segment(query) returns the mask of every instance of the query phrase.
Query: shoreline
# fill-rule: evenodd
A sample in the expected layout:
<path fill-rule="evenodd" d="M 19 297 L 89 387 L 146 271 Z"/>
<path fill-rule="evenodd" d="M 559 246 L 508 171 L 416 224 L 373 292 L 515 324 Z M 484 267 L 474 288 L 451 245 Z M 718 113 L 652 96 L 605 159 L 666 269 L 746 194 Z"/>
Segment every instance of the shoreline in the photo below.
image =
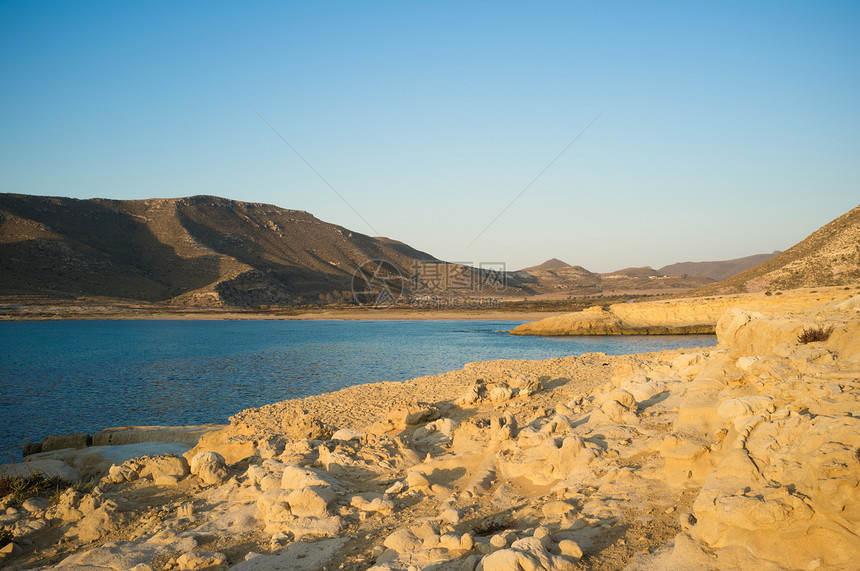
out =
<path fill-rule="evenodd" d="M 860 432 L 860 295 L 800 311 L 727 310 L 716 325 L 719 345 L 617 356 L 595 353 L 554 359 L 478 361 L 449 372 L 398 382 L 377 382 L 244 410 L 231 417 L 229 426 L 204 433 L 194 448 L 184 453 L 152 454 L 113 464 L 91 492 L 63 492 L 56 503 L 36 500 L 6 514 L 18 542 L 3 563 L 70 570 L 81 566 L 166 571 L 204 567 L 244 570 L 278 568 L 401 571 L 411 568 L 506 571 L 526 566 L 537 571 L 772 568 L 842 570 L 860 559 L 860 547 L 852 530 L 860 521 L 857 461 Z"/>
<path fill-rule="evenodd" d="M 564 315 L 570 312 L 560 311 L 545 312 L 489 311 L 440 311 L 384 310 L 327 310 L 301 313 L 293 315 L 283 315 L 260 313 L 229 312 L 221 313 L 185 313 L 157 312 L 139 313 L 109 312 L 101 313 L 95 312 L 79 313 L 15 315 L 0 314 L 0 322 L 99 320 L 119 321 L 124 320 L 193 320 L 208 321 L 231 320 L 245 320 L 249 321 L 278 320 L 312 321 L 319 320 L 342 321 L 523 321 L 527 322 Z"/>

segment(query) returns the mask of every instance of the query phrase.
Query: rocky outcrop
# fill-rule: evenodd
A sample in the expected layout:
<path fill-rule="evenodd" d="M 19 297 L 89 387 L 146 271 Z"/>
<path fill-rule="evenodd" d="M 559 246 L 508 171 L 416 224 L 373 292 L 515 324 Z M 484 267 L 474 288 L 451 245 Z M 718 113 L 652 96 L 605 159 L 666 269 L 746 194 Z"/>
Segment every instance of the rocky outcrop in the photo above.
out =
<path fill-rule="evenodd" d="M 648 302 L 615 304 L 608 307 L 592 307 L 580 312 L 547 318 L 536 322 L 523 324 L 513 329 L 510 333 L 518 335 L 614 335 L 715 333 L 717 320 L 728 310 L 736 308 L 762 312 L 777 310 L 781 313 L 803 311 L 830 302 L 843 301 L 860 292 L 860 286 L 807 289 L 779 292 L 727 295 L 702 298 L 677 299 Z"/>

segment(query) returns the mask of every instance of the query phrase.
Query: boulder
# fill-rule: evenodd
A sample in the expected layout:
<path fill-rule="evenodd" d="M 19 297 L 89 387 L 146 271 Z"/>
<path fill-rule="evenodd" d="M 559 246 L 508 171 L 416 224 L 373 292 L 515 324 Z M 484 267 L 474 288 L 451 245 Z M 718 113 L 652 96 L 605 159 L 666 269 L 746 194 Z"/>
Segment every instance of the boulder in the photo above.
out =
<path fill-rule="evenodd" d="M 321 487 L 315 486 L 294 490 L 288 494 L 285 500 L 289 505 L 291 513 L 296 516 L 303 517 L 322 517 L 326 515 L 328 507 L 336 498 L 336 494 L 328 487 Z"/>
<path fill-rule="evenodd" d="M 319 470 L 304 467 L 294 466 L 286 466 L 283 470 L 281 481 L 281 487 L 288 490 L 301 489 L 311 487 L 322 487 L 335 485 L 339 485 L 337 481 L 331 476 Z"/>
<path fill-rule="evenodd" d="M 190 463 L 190 473 L 197 476 L 207 485 L 213 485 L 222 483 L 226 480 L 228 475 L 226 467 L 226 462 L 223 456 L 216 452 L 210 451 L 204 451 L 196 454 L 192 459 Z"/>
<path fill-rule="evenodd" d="M 163 485 L 175 484 L 190 473 L 190 468 L 184 457 L 173 454 L 146 457 L 142 458 L 143 465 L 139 473 L 139 478 L 149 479 L 153 480 L 156 484 Z"/>
<path fill-rule="evenodd" d="M 385 514 L 389 514 L 393 512 L 395 507 L 394 502 L 385 498 L 381 494 L 364 493 L 353 496 L 350 502 L 350 505 L 361 511 L 368 512 L 376 512 Z"/>
<path fill-rule="evenodd" d="M 576 568 L 571 561 L 563 557 L 553 555 L 547 551 L 540 539 L 533 537 L 529 537 L 514 541 L 509 549 L 502 549 L 484 557 L 481 561 L 480 568 L 484 571 L 572 571 Z"/>

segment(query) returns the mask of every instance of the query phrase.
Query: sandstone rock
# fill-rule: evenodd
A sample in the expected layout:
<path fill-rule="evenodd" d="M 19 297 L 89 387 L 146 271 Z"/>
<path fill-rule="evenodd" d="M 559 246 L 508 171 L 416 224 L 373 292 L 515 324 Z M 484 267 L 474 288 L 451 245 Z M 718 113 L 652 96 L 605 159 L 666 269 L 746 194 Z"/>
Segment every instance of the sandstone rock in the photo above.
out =
<path fill-rule="evenodd" d="M 484 388 L 482 384 L 474 384 L 461 395 L 456 401 L 457 404 L 469 406 L 479 402 Z"/>
<path fill-rule="evenodd" d="M 386 494 L 391 495 L 395 495 L 399 494 L 408 488 L 407 484 L 402 481 L 398 481 L 393 484 L 387 489 L 385 491 Z"/>
<path fill-rule="evenodd" d="M 637 404 L 647 401 L 656 395 L 666 390 L 666 384 L 658 381 L 649 381 L 635 382 L 631 381 L 622 383 L 621 389 L 631 394 Z M 633 409 L 633 407 L 625 407 L 629 409 Z"/>
<path fill-rule="evenodd" d="M 139 473 L 139 477 L 153 480 L 156 484 L 163 485 L 168 485 L 175 484 L 190 473 L 190 468 L 187 461 L 183 457 L 173 454 L 144 457 L 140 459 L 143 464 Z"/>
<path fill-rule="evenodd" d="M 602 394 L 595 400 L 595 404 L 601 404 L 613 401 L 617 403 L 625 409 L 635 409 L 637 406 L 636 399 L 627 390 L 616 390 L 611 392 Z"/>
<path fill-rule="evenodd" d="M 384 514 L 389 514 L 393 512 L 395 507 L 394 502 L 377 494 L 364 493 L 366 494 L 357 494 L 351 498 L 350 505 L 364 512 L 376 512 Z"/>
<path fill-rule="evenodd" d="M 580 546 L 574 540 L 563 540 L 558 542 L 558 547 L 562 555 L 577 561 L 583 556 L 583 552 Z"/>
<path fill-rule="evenodd" d="M 513 398 L 516 393 L 514 389 L 504 386 L 494 386 L 489 392 L 488 397 L 490 401 L 495 402 L 504 402 L 509 400 Z"/>
<path fill-rule="evenodd" d="M 340 429 L 333 433 L 331 437 L 332 440 L 348 441 L 355 440 L 360 440 L 364 433 L 355 430 L 349 429 Z"/>
<path fill-rule="evenodd" d="M 498 455 L 498 466 L 505 478 L 511 479 L 521 477 L 525 477 L 537 485 L 546 485 L 567 477 L 576 469 L 587 466 L 597 455 L 597 446 L 585 442 L 578 436 L 569 436 L 564 438 L 552 438 L 544 440 L 539 446 L 522 449 L 509 449 Z"/>
<path fill-rule="evenodd" d="M 307 413 L 303 413 L 294 417 L 284 418 L 282 426 L 283 434 L 292 439 L 325 440 L 330 438 L 334 431 L 332 427 L 319 419 Z"/>
<path fill-rule="evenodd" d="M 429 488 L 431 484 L 427 477 L 420 472 L 416 471 L 412 471 L 407 474 L 406 482 L 410 490 L 411 489 L 416 489 Z"/>
<path fill-rule="evenodd" d="M 773 400 L 771 396 L 756 395 L 752 396 L 746 396 L 727 400 L 721 403 L 717 410 L 717 414 L 724 419 L 729 420 L 755 415 L 767 410 Z"/>
<path fill-rule="evenodd" d="M 703 357 L 701 353 L 686 353 L 674 358 L 671 362 L 671 366 L 675 369 L 680 369 L 688 367 L 693 365 L 701 361 Z"/>
<path fill-rule="evenodd" d="M 536 528 L 533 534 L 533 537 L 541 541 L 545 549 L 549 550 L 554 544 L 554 541 L 551 533 L 548 528 L 542 526 L 537 528 Z"/>
<path fill-rule="evenodd" d="M 331 476 L 316 469 L 296 466 L 286 466 L 283 471 L 282 480 L 282 487 L 289 490 L 306 488 L 314 486 L 318 487 L 335 486 L 339 485 L 337 481 Z"/>
<path fill-rule="evenodd" d="M 551 501 L 543 504 L 541 510 L 545 518 L 553 520 L 560 520 L 566 516 L 572 516 L 576 514 L 576 507 L 565 501 Z"/>
<path fill-rule="evenodd" d="M 80 520 L 85 514 L 78 508 L 81 502 L 82 494 L 71 488 L 67 488 L 60 496 L 56 504 L 47 510 L 46 516 L 51 519 L 58 519 L 63 522 L 72 522 Z"/>
<path fill-rule="evenodd" d="M 502 549 L 484 557 L 481 561 L 482 571 L 521 571 L 525 569 L 536 571 L 572 571 L 576 568 L 570 561 L 562 557 L 555 556 L 548 552 L 541 541 L 533 537 L 529 537 L 513 542 L 510 549 Z"/>
<path fill-rule="evenodd" d="M 408 528 L 400 528 L 388 536 L 383 543 L 385 547 L 399 553 L 417 550 L 422 545 L 422 541 Z"/>
<path fill-rule="evenodd" d="M 179 569 L 185 571 L 219 571 L 227 568 L 228 562 L 227 558 L 224 554 L 216 552 L 193 552 L 186 553 L 178 557 L 176 561 Z"/>
<path fill-rule="evenodd" d="M 49 523 L 46 519 L 37 517 L 30 517 L 17 520 L 12 527 L 13 535 L 18 538 L 25 538 L 25 536 L 44 529 L 48 527 Z"/>
<path fill-rule="evenodd" d="M 278 489 L 274 489 L 261 494 L 256 501 L 256 506 L 261 517 L 267 524 L 278 523 L 282 523 L 294 519 L 287 498 L 291 492 L 290 490 Z"/>
<path fill-rule="evenodd" d="M 417 403 L 396 408 L 387 414 L 387 419 L 395 430 L 401 430 L 410 425 L 416 425 L 422 422 L 433 420 L 438 417 L 438 411 L 433 407 L 424 403 Z"/>
<path fill-rule="evenodd" d="M 301 517 L 322 517 L 326 515 L 328 507 L 336 498 L 336 494 L 328 487 L 319 487 L 315 486 L 291 491 L 287 496 L 285 500 L 289 505 L 291 514 Z"/>
<path fill-rule="evenodd" d="M 240 422 L 235 422 L 231 420 L 231 424 L 224 428 L 205 432 L 194 447 L 182 455 L 190 462 L 194 456 L 201 452 L 208 451 L 216 452 L 224 458 L 228 466 L 257 455 L 257 449 L 261 439 L 260 435 L 254 434 L 249 427 Z M 283 429 L 279 423 L 279 431 Z"/>
<path fill-rule="evenodd" d="M 736 366 L 743 371 L 749 371 L 758 363 L 762 361 L 762 357 L 758 356 L 747 356 L 738 358 L 736 362 Z"/>
<path fill-rule="evenodd" d="M 441 513 L 439 517 L 444 521 L 452 524 L 458 524 L 462 516 L 459 510 L 452 508 L 448 508 Z"/>
<path fill-rule="evenodd" d="M 223 456 L 216 452 L 208 451 L 196 453 L 190 463 L 190 473 L 197 476 L 207 485 L 214 485 L 222 483 L 226 480 L 228 475 L 226 467 L 226 462 Z"/>
<path fill-rule="evenodd" d="M 107 500 L 94 510 L 82 519 L 73 527 L 69 530 L 68 534 L 77 537 L 80 541 L 87 542 L 94 541 L 101 538 L 106 535 L 118 532 L 130 519 L 129 515 L 120 511 L 117 503 L 112 500 Z"/>
<path fill-rule="evenodd" d="M 105 478 L 106 481 L 112 483 L 117 483 L 130 482 L 139 479 L 141 470 L 143 466 L 141 462 L 137 459 L 131 459 L 119 465 L 112 465 L 109 470 L 108 474 Z"/>
<path fill-rule="evenodd" d="M 25 510 L 29 512 L 37 512 L 46 509 L 52 505 L 52 503 L 48 498 L 38 497 L 32 497 L 34 498 L 29 498 L 23 502 L 21 507 Z"/>
<path fill-rule="evenodd" d="M 426 425 L 415 430 L 414 437 L 417 440 L 421 440 L 432 439 L 436 441 L 445 441 L 450 440 L 457 426 L 457 422 L 449 418 L 443 418 L 429 423 Z"/>

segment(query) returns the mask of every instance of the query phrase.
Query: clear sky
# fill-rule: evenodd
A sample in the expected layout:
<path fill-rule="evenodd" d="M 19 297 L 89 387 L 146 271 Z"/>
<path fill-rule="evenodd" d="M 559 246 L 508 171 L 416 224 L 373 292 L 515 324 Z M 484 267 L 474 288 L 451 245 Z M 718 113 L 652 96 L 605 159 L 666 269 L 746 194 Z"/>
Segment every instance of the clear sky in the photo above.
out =
<path fill-rule="evenodd" d="M 303 210 L 356 231 L 392 237 L 449 261 L 506 262 L 513 269 L 556 257 L 594 271 L 736 257 L 786 248 L 860 202 L 860 2 L 235 2 L 54 2 L 7 0 L 0 5 L 0 192 L 127 199 L 209 194 Z M 593 120 L 591 127 L 523 193 L 529 183 Z M 277 134 L 295 148 L 353 208 L 347 205 Z M 470 245 L 520 192 L 522 196 Z"/>

